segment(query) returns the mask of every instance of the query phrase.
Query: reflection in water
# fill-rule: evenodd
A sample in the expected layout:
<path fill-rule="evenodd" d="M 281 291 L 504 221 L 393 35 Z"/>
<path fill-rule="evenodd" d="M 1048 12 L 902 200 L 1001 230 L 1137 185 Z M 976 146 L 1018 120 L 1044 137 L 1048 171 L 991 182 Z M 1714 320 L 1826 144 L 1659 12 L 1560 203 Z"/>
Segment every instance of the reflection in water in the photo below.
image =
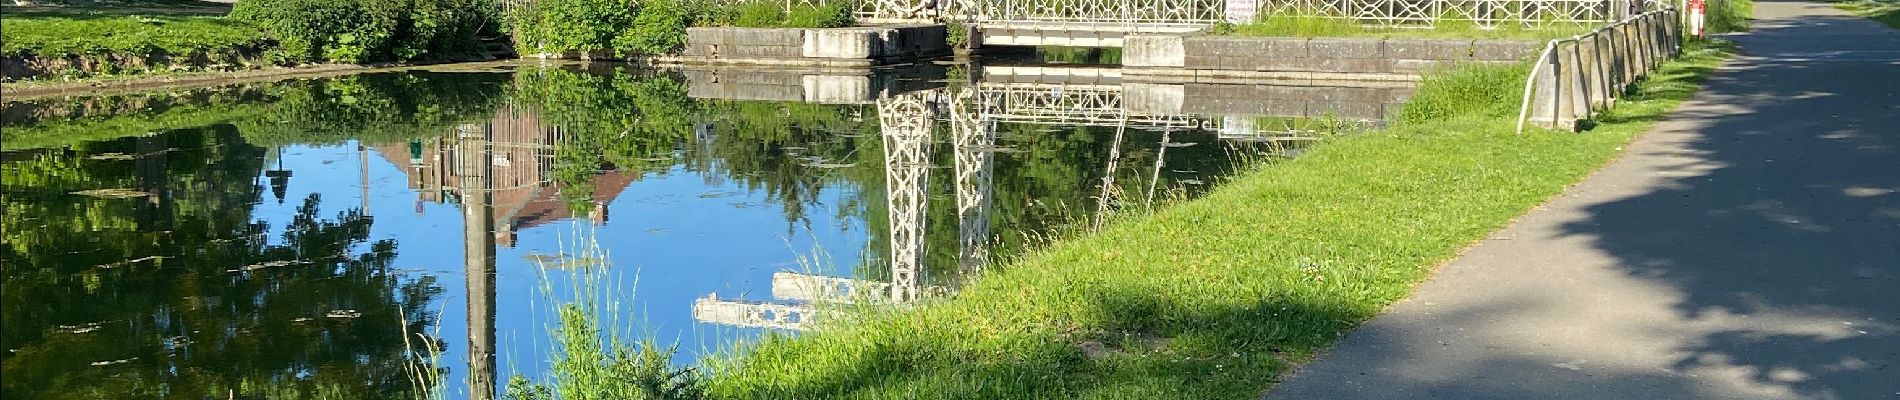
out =
<path fill-rule="evenodd" d="M 292 204 L 286 224 L 271 224 L 253 218 L 264 192 L 255 179 L 264 172 L 265 150 L 245 143 L 229 126 L 213 126 L 140 137 L 84 143 L 67 148 L 14 152 L 5 157 L 4 244 L 0 244 L 0 264 L 4 264 L 5 398 L 289 397 L 318 395 L 370 398 L 407 396 L 414 385 L 402 377 L 413 358 L 404 345 L 403 332 L 420 332 L 435 319 L 426 306 L 442 291 L 431 277 L 402 277 L 389 267 L 397 256 L 393 240 L 369 240 L 372 218 L 354 209 L 326 218 L 319 215 L 321 198 L 314 194 Z M 96 193 L 101 190 L 130 190 L 129 198 L 91 198 L 73 193 Z"/>
<path fill-rule="evenodd" d="M 663 342 L 710 351 L 768 328 L 797 329 L 824 317 L 812 307 L 827 302 L 901 303 L 947 293 L 991 259 L 1021 253 L 1033 235 L 1075 223 L 1093 224 L 1118 210 L 1196 193 L 1240 166 L 1234 155 L 1276 151 L 1296 131 L 1255 129 L 1281 120 L 1186 113 L 1199 89 L 1122 84 L 1094 71 L 1086 81 L 1055 77 L 1056 69 L 1029 80 L 976 70 L 963 81 L 944 83 L 941 69 L 839 76 L 703 71 L 674 75 L 613 68 L 589 70 L 546 68 L 507 74 L 383 74 L 249 88 L 246 101 L 169 107 L 164 115 L 130 113 L 132 120 L 59 120 L 46 104 L 6 108 L 42 117 L 6 128 L 53 133 L 126 125 L 124 137 L 52 145 L 6 138 L 4 207 L 5 397 L 42 398 L 85 393 L 125 397 L 279 397 L 323 393 L 354 397 L 405 397 L 442 388 L 415 375 L 445 374 L 455 397 L 492 398 L 500 374 L 538 375 L 545 367 L 548 318 L 537 310 L 534 257 L 562 252 L 551 222 L 582 219 L 599 227 L 601 243 L 639 270 L 641 289 L 623 319 L 640 321 Z M 722 338 L 693 337 L 686 330 L 714 329 L 695 320 L 746 328 Z M 836 261 L 799 267 L 798 255 L 820 252 Z M 460 227 L 462 246 L 442 245 L 442 233 Z M 465 328 L 466 344 L 433 337 Z M 321 202 L 334 196 L 358 197 L 360 202 Z M 460 283 L 462 299 L 441 295 Z"/>
<path fill-rule="evenodd" d="M 493 207 L 495 183 L 493 178 L 494 164 L 490 161 L 495 154 L 491 150 L 492 126 L 461 125 L 457 127 L 456 175 L 461 177 L 459 198 L 462 202 L 464 226 L 464 274 L 466 281 L 467 298 L 469 387 L 472 399 L 486 400 L 493 397 L 495 385 L 495 326 L 496 229 Z"/>

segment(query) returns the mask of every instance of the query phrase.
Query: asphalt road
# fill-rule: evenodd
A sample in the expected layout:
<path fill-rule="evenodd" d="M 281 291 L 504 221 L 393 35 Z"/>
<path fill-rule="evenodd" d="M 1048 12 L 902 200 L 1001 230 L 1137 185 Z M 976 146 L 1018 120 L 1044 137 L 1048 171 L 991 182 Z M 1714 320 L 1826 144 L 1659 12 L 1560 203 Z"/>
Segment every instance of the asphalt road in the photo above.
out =
<path fill-rule="evenodd" d="M 1900 399 L 1900 32 L 1815 2 L 1758 2 L 1753 31 L 1733 36 L 1744 53 L 1721 68 L 1699 94 L 1635 141 L 1625 156 L 1468 251 L 1386 313 L 1354 331 L 1326 355 L 1295 373 L 1265 397 L 1275 399 Z"/>

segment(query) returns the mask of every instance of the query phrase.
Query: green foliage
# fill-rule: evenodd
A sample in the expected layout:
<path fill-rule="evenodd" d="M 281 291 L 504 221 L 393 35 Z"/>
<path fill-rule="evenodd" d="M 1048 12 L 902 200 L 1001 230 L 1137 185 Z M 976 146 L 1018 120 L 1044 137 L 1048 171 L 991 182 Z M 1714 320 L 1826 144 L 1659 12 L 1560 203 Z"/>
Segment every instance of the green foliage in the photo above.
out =
<path fill-rule="evenodd" d="M 629 298 L 632 292 L 611 286 L 611 259 L 600 247 L 596 231 L 577 227 L 575 241 L 563 243 L 563 254 L 572 254 L 573 259 L 597 260 L 585 267 L 555 269 L 540 265 L 543 293 L 554 306 L 558 322 L 551 331 L 556 348 L 548 383 L 537 383 L 518 375 L 509 379 L 503 398 L 515 400 L 696 400 L 707 398 L 703 374 L 696 369 L 675 367 L 672 358 L 677 349 L 658 345 L 649 340 L 627 343 L 621 326 L 607 322 Z M 557 285 L 565 289 L 555 293 Z M 558 279 L 566 285 L 553 284 Z"/>
<path fill-rule="evenodd" d="M 274 62 L 291 63 L 326 61 L 356 63 L 455 56 L 474 47 L 479 35 L 494 30 L 496 9 L 493 2 L 481 0 L 244 0 L 233 7 L 231 18 L 261 26 L 280 46 L 270 54 Z"/>
<path fill-rule="evenodd" d="M 843 1 L 830 1 L 820 5 L 803 5 L 791 8 L 783 23 L 787 27 L 810 28 L 831 28 L 851 26 L 855 20 L 851 6 L 853 2 Z"/>
<path fill-rule="evenodd" d="M 613 47 L 628 55 L 657 55 L 674 53 L 685 45 L 686 37 L 685 28 L 693 19 L 686 4 L 679 0 L 647 0 L 641 4 L 640 12 L 634 17 L 632 28 L 621 34 Z"/>
<path fill-rule="evenodd" d="M 1447 120 L 1457 116 L 1476 115 L 1488 117 L 1501 117 L 1514 114 L 1521 99 L 1525 80 L 1531 68 L 1526 64 L 1495 65 L 1491 64 L 1474 64 L 1426 76 L 1420 81 L 1417 92 L 1401 107 L 1397 124 L 1420 124 Z"/>
<path fill-rule="evenodd" d="M 1706 5 L 1706 14 L 1707 32 L 1712 33 L 1739 32 L 1747 31 L 1750 26 L 1749 22 L 1753 14 L 1753 0 L 1709 0 Z"/>
<path fill-rule="evenodd" d="M 706 398 L 705 384 L 697 370 L 672 367 L 673 350 L 646 341 L 636 345 L 621 344 L 612 339 L 613 333 L 603 331 L 596 320 L 598 311 L 592 303 L 578 302 L 559 305 L 559 323 L 554 332 L 560 350 L 553 366 L 552 386 L 534 383 L 518 376 L 511 378 L 504 395 L 507 399 L 530 400 L 691 400 Z"/>
<path fill-rule="evenodd" d="M 1036 47 L 1036 52 L 1043 62 L 1062 64 L 1120 64 L 1122 57 L 1122 48 L 1061 47 L 1053 47 Z"/>
<path fill-rule="evenodd" d="M 1840 8 L 1882 23 L 1896 29 L 1900 29 L 1900 2 L 1877 0 L 1846 0 L 1835 2 L 1835 6 Z"/>
<path fill-rule="evenodd" d="M 137 16 L 52 13 L 8 13 L 0 17 L 6 28 L 0 31 L 0 53 L 9 56 L 30 55 L 44 57 L 61 57 L 69 55 L 114 55 L 137 56 L 163 55 L 184 56 L 255 53 L 267 43 L 255 27 L 224 18 L 203 16 Z"/>
<path fill-rule="evenodd" d="M 634 15 L 633 2 L 629 0 L 547 0 L 529 2 L 508 15 L 510 26 L 514 28 L 515 41 L 523 53 L 555 52 L 604 50 L 613 48 L 616 40 L 622 36 L 621 32 L 632 26 Z"/>
<path fill-rule="evenodd" d="M 738 3 L 734 7 L 736 11 L 734 20 L 730 21 L 730 26 L 749 27 L 774 27 L 782 25 L 786 22 L 784 6 L 780 2 L 770 1 L 747 1 Z"/>
<path fill-rule="evenodd" d="M 949 21 L 946 26 L 947 32 L 946 42 L 954 49 L 966 49 L 970 48 L 970 42 L 973 31 L 970 26 L 959 21 Z"/>

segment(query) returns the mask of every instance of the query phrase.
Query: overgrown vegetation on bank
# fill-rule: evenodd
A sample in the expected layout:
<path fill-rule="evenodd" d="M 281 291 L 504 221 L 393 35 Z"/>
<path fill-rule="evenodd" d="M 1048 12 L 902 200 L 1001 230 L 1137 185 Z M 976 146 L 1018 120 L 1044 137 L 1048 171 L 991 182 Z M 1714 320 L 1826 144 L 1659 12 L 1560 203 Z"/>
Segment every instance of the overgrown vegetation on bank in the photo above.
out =
<path fill-rule="evenodd" d="M 501 39 L 504 35 L 494 0 L 245 0 L 230 8 L 230 16 L 221 16 L 223 8 L 201 6 L 198 2 L 131 3 L 115 7 L 92 6 L 70 7 L 9 7 L 1 19 L 7 28 L 0 32 L 0 53 L 6 57 L 8 79 L 78 78 L 244 68 L 266 65 L 289 65 L 320 62 L 357 63 L 454 59 L 470 54 L 483 38 Z"/>
<path fill-rule="evenodd" d="M 359 63 L 377 61 L 405 61 L 433 57 L 439 58 L 456 56 L 474 50 L 480 36 L 501 36 L 497 3 L 490 0 L 243 0 L 234 5 L 230 18 L 263 28 L 277 43 L 266 56 L 275 63 L 330 62 Z"/>
<path fill-rule="evenodd" d="M 254 27 L 216 16 L 168 15 L 132 15 L 100 13 L 40 12 L 36 13 L 8 13 L 0 18 L 6 29 L 0 30 L 0 54 L 8 59 L 8 63 L 23 66 L 30 63 L 59 64 L 45 67 L 57 76 L 70 77 L 143 73 L 160 71 L 192 69 L 193 65 L 217 67 L 237 67 L 269 45 L 269 40 Z"/>
<path fill-rule="evenodd" d="M 1834 5 L 1839 8 L 1879 22 L 1896 29 L 1900 29 L 1900 1 L 1882 0 L 1848 0 L 1846 1 L 1836 1 Z"/>
<path fill-rule="evenodd" d="M 1253 398 L 1282 372 L 1309 360 L 1343 333 L 1401 297 L 1434 266 L 1609 160 L 1630 138 L 1692 94 L 1728 51 L 1699 44 L 1644 82 L 1586 133 L 1513 135 L 1511 94 L 1522 88 L 1522 67 L 1474 67 L 1423 81 L 1418 101 L 1399 123 L 1385 131 L 1339 138 L 1315 146 L 1297 159 L 1262 166 L 1202 198 L 1145 215 L 1131 216 L 1101 231 L 1076 237 L 992 270 L 951 299 L 857 318 L 798 336 L 770 337 L 736 358 L 716 364 L 710 392 L 728 398 Z"/>
<path fill-rule="evenodd" d="M 850 26 L 854 21 L 849 2 L 835 1 L 818 4 L 796 4 L 787 9 L 786 2 L 766 0 L 728 2 L 709 0 L 541 0 L 524 5 L 508 13 L 507 20 L 514 29 L 518 51 L 524 54 L 580 52 L 603 52 L 607 55 L 625 57 L 674 54 L 685 44 L 686 29 L 690 27 L 715 26 L 795 28 L 828 28 Z"/>

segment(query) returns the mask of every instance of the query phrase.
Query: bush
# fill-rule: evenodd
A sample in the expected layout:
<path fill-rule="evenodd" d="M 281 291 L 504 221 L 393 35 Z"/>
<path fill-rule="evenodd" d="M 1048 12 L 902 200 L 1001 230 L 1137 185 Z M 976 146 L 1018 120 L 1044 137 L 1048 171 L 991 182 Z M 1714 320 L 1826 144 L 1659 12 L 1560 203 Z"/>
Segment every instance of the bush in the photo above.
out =
<path fill-rule="evenodd" d="M 673 53 L 684 46 L 686 39 L 685 29 L 693 20 L 686 5 L 677 0 L 648 0 L 642 6 L 633 21 L 632 28 L 623 33 L 620 39 L 616 40 L 614 48 L 626 55 L 656 55 Z"/>
<path fill-rule="evenodd" d="M 812 28 L 830 28 L 851 26 L 856 20 L 850 3 L 843 1 L 832 1 L 821 5 L 799 6 L 791 9 L 788 16 L 785 20 L 785 25 L 789 27 Z"/>
<path fill-rule="evenodd" d="M 447 57 L 473 48 L 481 32 L 493 30 L 494 11 L 493 2 L 478 0 L 245 0 L 235 4 L 230 17 L 260 26 L 280 43 L 279 49 L 271 55 L 273 61 L 284 63 L 323 61 L 359 63 L 372 61 L 411 60 L 430 56 Z"/>
<path fill-rule="evenodd" d="M 742 27 L 778 27 L 784 25 L 786 12 L 782 3 L 771 1 L 748 1 L 730 7 L 736 8 L 736 18 L 728 25 Z"/>

